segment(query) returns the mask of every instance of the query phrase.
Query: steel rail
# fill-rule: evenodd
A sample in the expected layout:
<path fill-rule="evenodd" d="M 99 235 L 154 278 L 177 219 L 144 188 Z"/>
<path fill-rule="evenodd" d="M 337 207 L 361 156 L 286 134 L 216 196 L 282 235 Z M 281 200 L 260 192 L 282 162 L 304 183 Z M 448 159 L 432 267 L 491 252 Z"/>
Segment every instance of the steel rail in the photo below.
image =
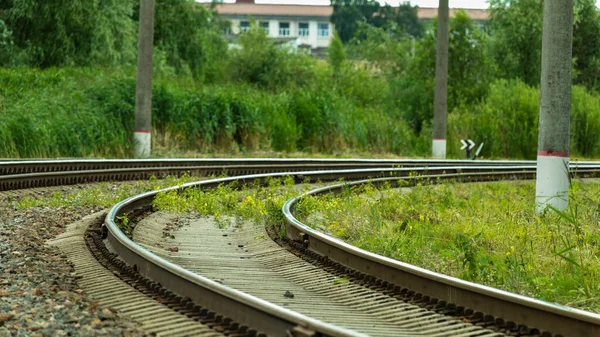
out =
<path fill-rule="evenodd" d="M 315 230 L 298 220 L 293 214 L 294 206 L 305 197 L 341 191 L 349 186 L 355 186 L 368 183 L 377 184 L 401 181 L 405 181 L 410 178 L 403 177 L 399 178 L 385 178 L 336 184 L 311 190 L 288 200 L 282 208 L 287 223 L 286 234 L 289 239 L 302 242 L 309 249 L 345 266 L 385 281 L 431 297 L 501 318 L 507 321 L 512 321 L 550 332 L 558 336 L 589 337 L 600 337 L 600 315 L 553 303 L 547 302 L 459 279 L 431 271 L 369 252 L 346 243 L 343 241 Z M 449 179 L 464 180 L 465 176 L 458 174 L 442 174 L 440 175 L 429 175 L 430 182 Z M 531 172 L 524 171 L 509 173 L 521 178 L 532 178 Z M 589 175 L 600 168 L 591 169 L 591 164 L 589 169 L 584 169 L 581 173 Z M 484 173 L 489 176 L 493 175 L 500 178 L 507 173 L 501 172 Z"/>
<path fill-rule="evenodd" d="M 307 171 L 313 168 L 330 169 L 389 167 L 407 166 L 411 167 L 434 166 L 500 166 L 535 165 L 535 161 L 502 161 L 480 160 L 476 161 L 466 160 L 440 160 L 418 159 L 339 159 L 289 158 L 228 158 L 224 159 L 214 158 L 193 158 L 185 159 L 175 158 L 173 159 L 85 159 L 63 160 L 30 160 L 0 161 L 0 176 L 9 175 L 33 173 L 100 170 L 132 168 L 187 167 L 185 166 L 200 167 L 204 166 L 215 167 L 243 166 L 248 167 L 293 166 L 300 167 L 305 166 Z M 588 162 L 580 162 L 584 165 Z"/>
<path fill-rule="evenodd" d="M 162 177 L 169 175 L 180 175 L 186 173 L 201 176 L 216 176 L 225 174 L 230 176 L 265 173 L 300 171 L 381 168 L 425 166 L 436 167 L 460 164 L 479 167 L 491 166 L 491 161 L 481 161 L 476 164 L 471 161 L 411 160 L 385 160 L 353 159 L 349 160 L 325 159 L 301 159 L 297 161 L 289 159 L 250 159 L 214 160 L 206 159 L 198 160 L 171 159 L 167 160 L 115 160 L 104 162 L 96 160 L 50 161 L 0 162 L 0 191 L 10 190 L 106 181 L 119 181 L 147 179 L 153 176 Z M 501 165 L 509 165 L 512 161 L 503 161 Z M 44 163 L 48 163 L 49 167 L 44 167 Z M 2 176 L 2 172 L 9 173 Z"/>
<path fill-rule="evenodd" d="M 407 167 L 470 166 L 480 167 L 487 166 L 535 166 L 535 161 L 447 160 L 407 159 L 314 159 L 310 158 L 288 159 L 273 158 L 193 159 L 106 159 L 48 160 L 0 161 L 0 191 L 94 182 L 146 179 L 152 176 L 178 175 L 189 173 L 202 176 L 219 175 L 243 175 L 247 174 L 296 171 L 380 168 Z M 593 166 L 595 162 L 575 161 L 570 164 L 572 168 L 582 168 Z"/>
<path fill-rule="evenodd" d="M 298 182 L 307 181 L 333 181 L 342 178 L 348 180 L 371 179 L 386 179 L 402 177 L 414 179 L 450 176 L 466 181 L 485 180 L 502 177 L 506 179 L 532 177 L 534 173 L 534 166 L 499 166 L 497 167 L 450 167 L 382 169 L 289 172 L 270 174 L 259 174 L 202 181 L 145 193 L 125 200 L 114 206 L 109 212 L 105 220 L 105 224 L 108 246 L 128 264 L 132 266 L 145 277 L 149 278 L 182 297 L 189 297 L 192 301 L 232 318 L 238 322 L 249 325 L 270 335 L 283 336 L 296 327 L 303 327 L 327 336 L 352 336 L 356 333 L 317 321 L 263 301 L 250 295 L 244 294 L 184 269 L 155 255 L 129 239 L 116 225 L 116 217 L 138 208 L 151 205 L 154 198 L 158 193 L 189 188 L 211 188 L 236 181 L 243 183 L 247 183 L 268 178 L 291 176 Z M 304 238 L 300 231 L 289 230 L 294 238 Z M 411 176 L 415 171 L 428 175 L 423 177 Z M 493 175 L 494 172 L 501 175 Z"/>
<path fill-rule="evenodd" d="M 497 161 L 493 160 L 449 160 L 415 159 L 362 159 L 350 158 L 346 159 L 328 158 L 207 158 L 168 158 L 166 159 L 92 159 L 30 160 L 0 160 L 0 175 L 47 172 L 89 170 L 110 169 L 143 167 L 147 168 L 158 167 L 189 166 L 222 166 L 241 165 L 245 166 L 292 165 L 309 165 L 313 166 L 322 165 L 328 166 L 353 165 L 357 168 L 378 167 L 386 167 L 402 165 L 409 166 L 476 166 L 533 165 L 536 161 L 510 160 Z"/>

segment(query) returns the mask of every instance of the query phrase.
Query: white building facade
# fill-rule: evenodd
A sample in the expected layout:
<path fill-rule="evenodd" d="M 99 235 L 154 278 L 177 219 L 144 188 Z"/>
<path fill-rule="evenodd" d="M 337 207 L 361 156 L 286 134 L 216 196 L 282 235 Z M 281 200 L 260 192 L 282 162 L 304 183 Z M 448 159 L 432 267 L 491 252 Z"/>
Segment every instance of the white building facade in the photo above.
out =
<path fill-rule="evenodd" d="M 216 10 L 220 16 L 231 21 L 231 34 L 235 35 L 250 29 L 250 20 L 256 21 L 265 31 L 269 37 L 291 42 L 293 46 L 314 49 L 327 48 L 333 35 L 333 25 L 329 22 L 333 7 L 326 6 L 286 5 L 256 4 L 250 1 L 238 2 L 231 4 L 216 4 Z"/>
<path fill-rule="evenodd" d="M 252 0 L 237 0 L 236 3 L 225 3 L 217 4 L 215 8 L 219 15 L 231 22 L 231 29 L 229 33 L 235 35 L 250 29 L 250 20 L 255 20 L 266 32 L 269 37 L 280 40 L 296 47 L 306 47 L 313 50 L 324 49 L 328 47 L 333 36 L 334 25 L 329 21 L 333 11 L 333 6 L 304 5 L 266 4 L 257 4 Z M 488 19 L 488 11 L 481 9 L 464 9 L 470 18 L 481 25 Z M 434 19 L 437 15 L 437 8 L 417 8 L 418 19 L 426 21 Z M 456 9 L 450 9 L 450 16 L 454 16 Z"/>

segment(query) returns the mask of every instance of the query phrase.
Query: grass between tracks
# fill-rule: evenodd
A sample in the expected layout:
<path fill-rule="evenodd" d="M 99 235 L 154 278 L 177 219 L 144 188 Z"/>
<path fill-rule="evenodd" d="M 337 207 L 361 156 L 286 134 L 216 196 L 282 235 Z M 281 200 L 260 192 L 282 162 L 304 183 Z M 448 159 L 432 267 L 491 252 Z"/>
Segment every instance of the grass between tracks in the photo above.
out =
<path fill-rule="evenodd" d="M 540 217 L 534 213 L 535 185 L 531 182 L 498 182 L 482 184 L 459 184 L 446 183 L 429 186 L 417 186 L 408 191 L 401 189 L 384 189 L 367 186 L 347 191 L 340 195 L 330 195 L 308 198 L 299 205 L 297 212 L 303 215 L 300 219 L 314 226 L 328 228 L 332 234 L 362 248 L 434 271 L 521 294 L 597 312 L 600 311 L 600 241 L 600 185 L 582 182 L 573 182 L 570 207 L 566 212 L 550 211 Z"/>
<path fill-rule="evenodd" d="M 600 313 L 600 224 L 600 186 L 597 182 L 573 181 L 570 199 L 570 208 L 565 212 L 550 211 L 540 217 L 534 213 L 535 186 L 533 182 L 502 182 L 479 184 L 464 184 L 442 183 L 438 185 L 420 185 L 407 189 L 366 186 L 350 188 L 338 195 L 328 195 L 306 198 L 297 206 L 296 213 L 300 220 L 320 230 L 330 233 L 364 249 L 438 272 L 517 293 Z M 223 186 L 207 191 L 190 189 L 181 193 L 169 192 L 159 194 L 154 203 L 154 209 L 181 213 L 194 212 L 214 216 L 226 226 L 226 215 L 244 218 L 265 225 L 279 225 L 283 223 L 281 208 L 284 201 L 315 185 L 294 185 L 292 178 L 269 180 L 267 186 Z M 164 186 L 180 184 L 192 178 L 185 177 L 163 181 L 154 180 L 128 187 L 115 187 L 105 183 L 92 190 L 81 190 L 65 193 L 56 193 L 46 199 L 22 198 L 16 207 L 49 206 L 53 207 L 86 204 L 109 206 L 132 194 Z"/>

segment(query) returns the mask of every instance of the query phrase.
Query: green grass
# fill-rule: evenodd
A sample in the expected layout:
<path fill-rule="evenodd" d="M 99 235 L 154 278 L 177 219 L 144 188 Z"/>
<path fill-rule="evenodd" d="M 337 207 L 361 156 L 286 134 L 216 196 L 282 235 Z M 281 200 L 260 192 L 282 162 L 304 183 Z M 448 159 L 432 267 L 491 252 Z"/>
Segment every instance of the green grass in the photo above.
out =
<path fill-rule="evenodd" d="M 367 250 L 438 272 L 517 293 L 593 311 L 600 312 L 600 240 L 600 189 L 598 184 L 575 182 L 572 189 L 570 207 L 565 213 L 552 211 L 540 216 L 534 214 L 535 186 L 530 182 L 500 182 L 481 184 L 445 184 L 413 187 L 410 192 L 400 189 L 381 189 L 368 186 L 355 189 L 336 196 L 328 195 L 308 198 L 299 205 L 298 210 L 302 220 L 315 227 L 322 228 L 352 244 Z"/>
<path fill-rule="evenodd" d="M 210 190 L 188 189 L 182 192 L 174 191 L 159 193 L 153 203 L 153 209 L 179 213 L 195 212 L 205 216 L 214 216 L 218 222 L 224 216 L 232 216 L 250 220 L 257 224 L 269 226 L 275 226 L 280 229 L 284 222 L 281 208 L 286 201 L 296 195 L 302 190 L 307 190 L 311 186 L 307 184 L 295 185 L 292 176 L 280 179 L 268 179 L 266 184 L 261 185 L 257 183 L 239 187 L 237 183 L 222 185 Z"/>
<path fill-rule="evenodd" d="M 242 83 L 199 85 L 181 78 L 158 78 L 154 81 L 152 115 L 154 147 L 163 155 L 166 147 L 178 153 L 190 151 L 212 155 L 219 153 L 244 155 L 253 151 L 346 153 L 357 152 L 408 155 L 419 154 L 427 139 L 412 136 L 406 124 L 384 109 L 358 102 L 334 90 L 319 87 L 291 88 L 274 91 Z M 131 72 L 106 69 L 70 68 L 40 70 L 23 68 L 17 69 L 0 69 L 0 158 L 69 157 L 128 157 L 132 155 L 132 141 L 135 99 L 135 78 Z"/>
<path fill-rule="evenodd" d="M 164 179 L 151 178 L 146 181 L 140 181 L 133 183 L 97 183 L 92 185 L 92 187 L 53 192 L 48 196 L 25 196 L 11 201 L 12 206 L 17 209 L 23 209 L 35 207 L 70 208 L 85 206 L 92 207 L 101 207 L 105 208 L 110 207 L 127 198 L 141 193 L 172 186 L 179 185 L 192 181 L 197 181 L 207 178 L 194 177 L 186 175 L 180 177 L 170 176 Z"/>

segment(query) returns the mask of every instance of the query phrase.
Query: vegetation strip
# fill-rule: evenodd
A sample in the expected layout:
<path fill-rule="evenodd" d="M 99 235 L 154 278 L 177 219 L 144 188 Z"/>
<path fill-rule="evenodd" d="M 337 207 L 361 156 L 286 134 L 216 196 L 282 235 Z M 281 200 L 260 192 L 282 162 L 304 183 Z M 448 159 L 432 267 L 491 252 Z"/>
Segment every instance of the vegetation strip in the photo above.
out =
<path fill-rule="evenodd" d="M 567 212 L 550 211 L 543 216 L 536 216 L 531 207 L 534 189 L 530 182 L 501 182 L 490 184 L 464 184 L 459 186 L 449 183 L 427 186 L 416 186 L 408 193 L 400 189 L 382 188 L 372 185 L 358 186 L 336 195 L 323 195 L 307 197 L 297 204 L 296 211 L 300 218 L 316 228 L 324 228 L 330 233 L 364 249 L 443 273 L 506 290 L 565 304 L 596 312 L 600 311 L 599 290 L 593 281 L 598 275 L 597 254 L 598 236 L 595 229 L 598 193 L 596 184 L 581 181 L 573 181 L 571 198 L 575 201 Z"/>

